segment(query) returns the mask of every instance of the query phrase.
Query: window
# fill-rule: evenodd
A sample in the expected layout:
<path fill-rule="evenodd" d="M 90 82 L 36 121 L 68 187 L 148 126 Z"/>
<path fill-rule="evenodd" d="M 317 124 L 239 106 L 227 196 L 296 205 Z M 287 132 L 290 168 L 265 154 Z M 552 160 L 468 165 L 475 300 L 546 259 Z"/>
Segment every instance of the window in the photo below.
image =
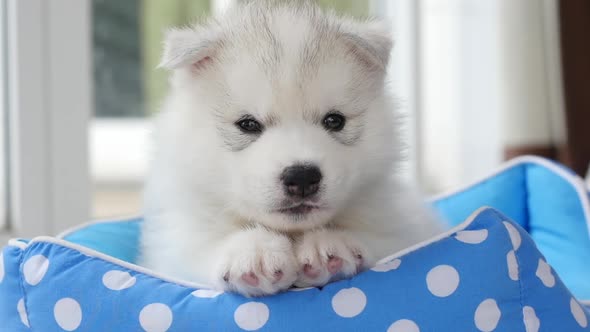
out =
<path fill-rule="evenodd" d="M 150 122 L 147 118 L 158 110 L 159 105 L 167 89 L 167 72 L 156 68 L 160 57 L 163 34 L 167 28 L 191 23 L 197 18 L 207 16 L 211 11 L 211 4 L 209 0 L 176 0 L 166 1 L 150 0 L 138 1 L 99 0 L 92 2 L 93 31 L 92 35 L 94 88 L 94 116 L 89 128 L 90 140 L 90 152 L 93 192 L 93 218 L 103 218 L 139 213 L 141 206 L 141 185 L 146 172 L 149 147 Z"/>
<path fill-rule="evenodd" d="M 9 228 L 7 210 L 7 197 L 6 188 L 7 190 L 6 176 L 7 168 L 6 170 L 7 155 L 5 137 L 6 139 L 6 122 L 5 124 L 6 114 L 7 98 L 6 94 L 7 90 L 6 84 L 7 80 L 6 63 L 6 58 L 5 54 L 7 49 L 6 44 L 6 14 L 5 1 L 0 1 L 0 233 L 7 230 Z"/>
<path fill-rule="evenodd" d="M 90 114 L 91 104 L 89 33 L 89 3 L 85 1 L 68 0 L 56 1 L 32 0 L 2 0 L 5 31 L 2 38 L 5 46 L 4 59 L 4 111 L 7 126 L 5 131 L 8 165 L 8 201 L 9 231 L 14 235 L 26 237 L 51 233 L 79 223 L 88 219 L 89 192 L 87 166 L 87 132 L 85 124 Z"/>

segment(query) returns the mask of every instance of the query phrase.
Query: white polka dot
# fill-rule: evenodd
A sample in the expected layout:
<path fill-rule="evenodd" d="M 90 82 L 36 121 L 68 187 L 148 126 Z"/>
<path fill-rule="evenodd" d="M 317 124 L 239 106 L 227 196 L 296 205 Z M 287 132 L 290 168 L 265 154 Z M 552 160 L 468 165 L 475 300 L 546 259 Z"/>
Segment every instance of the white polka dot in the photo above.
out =
<path fill-rule="evenodd" d="M 554 286 L 556 281 L 554 276 L 551 271 L 551 268 L 544 260 L 540 258 L 536 272 L 536 275 L 541 281 L 545 286 L 550 288 Z"/>
<path fill-rule="evenodd" d="M 173 320 L 173 316 L 172 312 L 168 306 L 164 304 L 160 303 L 152 303 L 147 305 L 140 311 L 139 320 L 141 327 L 147 332 L 162 332 L 167 331 L 170 327 Z"/>
<path fill-rule="evenodd" d="M 524 306 L 523 309 L 524 324 L 525 326 L 526 332 L 538 332 L 540 327 L 540 321 L 536 315 L 536 314 L 533 307 L 528 306 Z"/>
<path fill-rule="evenodd" d="M 224 293 L 222 291 L 218 291 L 209 289 L 199 289 L 192 292 L 192 295 L 199 298 L 214 298 Z"/>
<path fill-rule="evenodd" d="M 486 229 L 481 229 L 481 230 L 459 231 L 455 236 L 456 239 L 462 242 L 470 244 L 477 244 L 481 243 L 487 239 L 488 235 L 488 230 Z"/>
<path fill-rule="evenodd" d="M 4 263 L 3 251 L 2 253 L 0 250 L 0 283 L 2 282 L 5 274 Z M 1 247 L 0 249 L 1 251 Z"/>
<path fill-rule="evenodd" d="M 586 328 L 588 325 L 588 318 L 587 318 L 583 308 L 581 306 L 574 298 L 571 298 L 570 303 L 570 309 L 573 316 L 576 321 L 582 328 Z"/>
<path fill-rule="evenodd" d="M 25 280 L 27 283 L 33 286 L 37 285 L 43 278 L 46 273 L 49 266 L 49 260 L 42 255 L 34 255 L 28 259 L 25 263 L 23 267 L 23 272 Z"/>
<path fill-rule="evenodd" d="M 82 318 L 82 311 L 80 306 L 78 302 L 71 298 L 63 298 L 56 302 L 54 309 L 54 317 L 58 325 L 63 329 L 67 331 L 72 331 L 76 330 L 79 326 L 81 322 Z"/>
<path fill-rule="evenodd" d="M 395 322 L 391 325 L 389 327 L 386 332 L 420 332 L 420 330 L 416 323 L 410 320 L 406 319 L 402 319 Z"/>
<path fill-rule="evenodd" d="M 499 309 L 495 300 L 491 299 L 487 299 L 479 304 L 475 312 L 474 318 L 475 324 L 478 329 L 483 332 L 490 332 L 494 330 L 497 326 L 501 317 L 501 313 Z"/>
<path fill-rule="evenodd" d="M 446 297 L 454 293 L 457 288 L 459 284 L 460 278 L 458 273 L 456 269 L 451 266 L 447 265 L 439 265 L 429 271 L 426 277 L 427 286 L 430 292 L 434 295 L 438 297 Z"/>
<path fill-rule="evenodd" d="M 394 259 L 394 260 L 381 264 L 377 265 L 370 270 L 377 272 L 385 272 L 397 269 L 400 265 L 402 260 L 398 259 Z"/>
<path fill-rule="evenodd" d="M 510 279 L 515 281 L 518 280 L 519 276 L 519 268 L 518 264 L 514 250 L 512 250 L 508 252 L 507 257 L 507 263 L 509 275 Z"/>
<path fill-rule="evenodd" d="M 518 250 L 521 244 L 521 237 L 517 229 L 510 223 L 506 221 L 503 222 L 509 234 L 513 247 L 514 250 Z"/>
<path fill-rule="evenodd" d="M 136 278 L 130 275 L 128 272 L 116 270 L 112 270 L 107 272 L 103 275 L 102 281 L 105 287 L 112 290 L 116 290 L 116 291 L 125 289 L 133 286 L 136 282 Z"/>
<path fill-rule="evenodd" d="M 343 289 L 336 293 L 332 299 L 332 305 L 333 309 L 338 315 L 342 317 L 349 318 L 354 317 L 360 314 L 364 309 L 366 305 L 367 301 L 366 295 L 358 288 L 353 287 L 349 288 Z"/>
<path fill-rule="evenodd" d="M 242 329 L 248 331 L 254 331 L 259 329 L 263 327 L 267 322 L 269 318 L 270 314 L 269 308 L 264 303 L 258 302 L 249 302 L 240 305 L 234 312 L 234 320 L 237 325 Z"/>
<path fill-rule="evenodd" d="M 30 327 L 30 326 L 27 313 L 25 308 L 24 299 L 22 298 L 18 301 L 17 306 L 17 310 L 19 314 L 21 321 L 25 326 Z"/>

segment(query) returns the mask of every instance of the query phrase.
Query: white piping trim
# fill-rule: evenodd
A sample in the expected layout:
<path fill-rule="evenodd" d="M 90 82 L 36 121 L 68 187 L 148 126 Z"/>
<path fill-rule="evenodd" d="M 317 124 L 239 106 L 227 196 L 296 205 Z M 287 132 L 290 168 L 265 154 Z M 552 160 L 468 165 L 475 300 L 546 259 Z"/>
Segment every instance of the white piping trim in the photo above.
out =
<path fill-rule="evenodd" d="M 444 199 L 456 194 L 466 191 L 473 187 L 486 181 L 509 169 L 521 164 L 535 164 L 547 168 L 566 181 L 570 183 L 577 193 L 583 210 L 588 231 L 589 241 L 590 239 L 590 200 L 588 197 L 588 189 L 584 181 L 577 176 L 573 175 L 554 163 L 542 158 L 534 156 L 522 156 L 513 159 L 501 165 L 492 173 L 480 179 L 463 186 L 458 189 L 451 190 L 434 196 L 429 199 L 430 202 Z"/>
<path fill-rule="evenodd" d="M 7 245 L 10 246 L 16 247 L 22 250 L 26 249 L 27 245 L 27 243 L 20 241 L 17 239 L 9 239 Z"/>
<path fill-rule="evenodd" d="M 113 218 L 105 219 L 100 219 L 89 221 L 67 229 L 58 234 L 55 238 L 62 239 L 69 235 L 73 233 L 81 230 L 88 227 L 100 224 L 118 223 L 131 222 L 135 221 L 136 219 L 140 219 L 144 218 L 140 215 L 131 215 L 127 217 L 122 217 L 119 219 L 111 219 Z"/>
<path fill-rule="evenodd" d="M 63 239 L 45 236 L 34 237 L 28 244 L 20 242 L 19 248 L 24 249 L 33 243 L 51 243 L 75 250 L 90 257 L 94 257 L 130 270 L 151 276 L 169 282 L 186 287 L 193 288 L 212 288 L 211 286 L 187 281 L 165 275 L 144 267 L 139 266 L 89 248 L 84 246 L 69 242 Z M 466 221 L 450 230 L 418 244 L 410 247 L 395 254 L 379 261 L 378 265 L 383 261 L 388 261 L 389 257 L 393 257 L 391 259 L 402 256 L 431 244 L 449 236 L 454 233 L 463 229 L 473 222 L 480 213 L 489 208 L 483 207 L 472 214 Z M 91 224 L 101 223 L 95 222 Z"/>
<path fill-rule="evenodd" d="M 213 287 L 209 285 L 192 282 L 168 276 L 147 268 L 118 259 L 114 257 L 80 245 L 69 242 L 65 240 L 46 236 L 41 236 L 32 239 L 28 244 L 14 239 L 9 240 L 9 245 L 15 246 L 23 250 L 33 243 L 50 243 L 59 245 L 74 250 L 91 257 L 97 258 L 109 263 L 168 282 L 176 284 L 184 287 L 202 289 L 212 289 Z M 490 209 L 489 207 L 481 207 L 470 215 L 464 222 L 441 234 L 435 236 L 430 239 L 409 247 L 378 261 L 376 265 L 382 264 L 404 256 L 450 236 L 455 233 L 465 229 L 484 211 Z M 581 300 L 581 304 L 590 306 L 590 300 Z M 93 222 L 92 224 L 101 223 L 99 222 Z"/>
<path fill-rule="evenodd" d="M 484 206 L 478 209 L 474 212 L 463 222 L 443 233 L 435 236 L 432 238 L 402 250 L 392 255 L 386 257 L 378 261 L 376 264 L 377 265 L 383 264 L 391 261 L 397 258 L 400 258 L 412 252 L 416 251 L 442 239 L 449 237 L 454 234 L 465 229 L 484 211 L 492 208 Z M 590 307 L 590 300 L 578 300 L 581 304 Z"/>
<path fill-rule="evenodd" d="M 376 264 L 377 265 L 389 262 L 395 259 L 406 255 L 412 252 L 416 251 L 436 242 L 449 237 L 455 233 L 463 230 L 469 226 L 483 211 L 490 209 L 490 207 L 483 206 L 485 207 L 481 207 L 471 214 L 465 221 L 454 227 L 444 232 L 429 239 L 401 250 L 391 255 L 379 260 Z"/>
<path fill-rule="evenodd" d="M 25 248 L 35 243 L 50 243 L 59 245 L 79 252 L 85 255 L 99 259 L 122 267 L 137 272 L 186 287 L 193 288 L 212 288 L 204 284 L 196 283 L 174 278 L 154 271 L 150 269 L 133 264 L 89 248 L 84 246 L 69 242 L 65 240 L 47 236 L 40 236 L 32 239 L 25 247 Z"/>

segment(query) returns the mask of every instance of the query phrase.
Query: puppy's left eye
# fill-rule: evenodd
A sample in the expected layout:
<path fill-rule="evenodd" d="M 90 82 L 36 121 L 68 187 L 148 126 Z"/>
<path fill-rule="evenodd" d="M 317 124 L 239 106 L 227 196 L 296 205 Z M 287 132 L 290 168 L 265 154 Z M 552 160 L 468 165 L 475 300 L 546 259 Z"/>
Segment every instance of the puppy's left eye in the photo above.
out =
<path fill-rule="evenodd" d="M 263 127 L 262 124 L 252 117 L 248 116 L 249 117 L 245 117 L 235 123 L 242 132 L 250 134 L 256 134 L 262 132 Z"/>
<path fill-rule="evenodd" d="M 345 125 L 346 120 L 344 116 L 342 114 L 334 112 L 331 112 L 326 115 L 323 120 L 323 125 L 326 130 L 331 131 L 339 131 L 343 129 Z"/>

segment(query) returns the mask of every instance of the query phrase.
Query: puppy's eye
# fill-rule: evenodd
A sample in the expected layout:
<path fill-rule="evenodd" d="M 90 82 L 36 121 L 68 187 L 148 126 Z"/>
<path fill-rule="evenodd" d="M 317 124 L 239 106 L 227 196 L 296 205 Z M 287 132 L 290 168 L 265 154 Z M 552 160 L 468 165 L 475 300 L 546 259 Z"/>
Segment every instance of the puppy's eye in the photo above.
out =
<path fill-rule="evenodd" d="M 344 116 L 342 114 L 333 112 L 328 114 L 324 117 L 323 121 L 323 125 L 326 130 L 336 132 L 341 130 L 344 128 L 346 120 Z"/>
<path fill-rule="evenodd" d="M 254 134 L 262 132 L 263 127 L 262 124 L 252 117 L 248 116 L 243 118 L 236 122 L 236 125 L 242 132 L 250 134 Z"/>

